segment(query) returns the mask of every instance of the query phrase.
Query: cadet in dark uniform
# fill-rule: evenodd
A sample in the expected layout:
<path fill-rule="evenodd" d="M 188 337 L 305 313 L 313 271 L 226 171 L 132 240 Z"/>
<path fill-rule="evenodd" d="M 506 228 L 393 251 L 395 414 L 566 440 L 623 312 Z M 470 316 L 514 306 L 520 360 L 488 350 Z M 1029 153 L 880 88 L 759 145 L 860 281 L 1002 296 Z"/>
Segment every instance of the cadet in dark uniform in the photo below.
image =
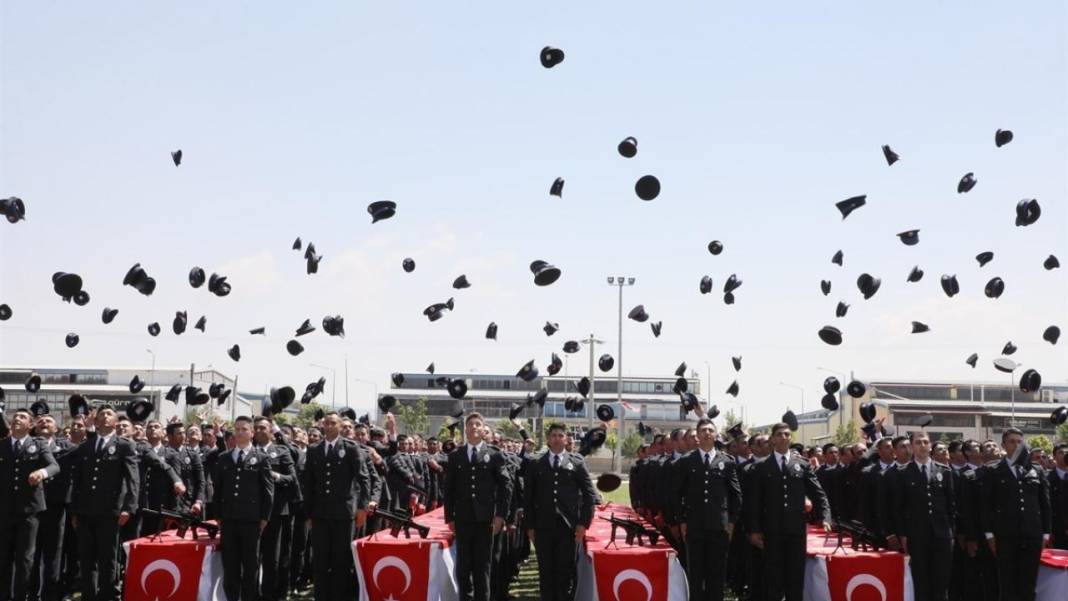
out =
<path fill-rule="evenodd" d="M 956 514 L 952 471 L 946 466 L 935 462 L 930 458 L 931 442 L 926 431 L 920 430 L 911 434 L 913 461 L 900 470 L 890 495 L 892 525 L 903 552 L 910 555 L 909 565 L 912 576 L 915 601 L 945 601 L 949 585 L 952 561 L 953 530 Z"/>
<path fill-rule="evenodd" d="M 1026 601 L 1035 599 L 1035 590 L 1042 546 L 1050 538 L 1051 518 L 1047 480 L 1043 468 L 1029 464 L 1029 454 L 1023 444 L 1022 432 L 1015 428 L 1008 428 L 1002 434 L 1002 445 L 1007 457 L 985 471 L 981 487 L 983 498 L 980 508 L 982 525 L 987 545 L 996 560 L 1001 601 Z"/>
<path fill-rule="evenodd" d="M 269 417 L 257 416 L 254 420 L 254 444 L 267 455 L 267 462 L 274 487 L 272 507 L 268 523 L 262 533 L 260 544 L 260 564 L 262 569 L 259 599 L 263 601 L 275 601 L 279 592 L 279 566 L 284 526 L 285 522 L 290 519 L 290 502 L 299 496 L 299 489 L 297 484 L 294 465 L 288 446 L 274 443 L 273 422 Z"/>
<path fill-rule="evenodd" d="M 489 601 L 490 589 L 490 568 L 489 561 L 493 537 L 502 530 L 511 494 L 511 485 L 502 456 L 483 441 L 484 421 L 479 413 L 469 413 L 465 420 L 465 433 L 467 444 L 457 447 L 449 456 L 445 485 L 445 521 L 455 534 L 456 556 L 456 576 L 461 601 Z"/>
<path fill-rule="evenodd" d="M 680 525 L 680 530 L 687 549 L 687 574 L 689 585 L 689 599 L 695 601 L 707 600 L 718 601 L 723 599 L 727 553 L 735 528 L 741 514 L 742 494 L 738 476 L 738 465 L 733 457 L 715 449 L 716 429 L 711 419 L 703 418 L 697 422 L 698 448 L 676 462 L 673 495 L 675 506 L 673 514 Z"/>
<path fill-rule="evenodd" d="M 78 539 L 82 599 L 89 601 L 116 601 L 119 595 L 116 579 L 117 568 L 116 561 L 119 528 L 128 523 L 137 510 L 139 486 L 136 452 L 132 441 L 119 437 L 116 431 L 117 415 L 111 407 L 103 406 L 96 411 L 95 430 L 75 452 L 75 467 L 71 474 L 74 523 Z"/>
<path fill-rule="evenodd" d="M 316 601 L 346 600 L 352 598 L 356 580 L 352 573 L 354 567 L 351 546 L 355 527 L 364 525 L 368 509 L 374 509 L 378 506 L 371 502 L 370 479 L 365 467 L 364 454 L 356 442 L 340 437 L 341 417 L 332 410 L 323 417 L 324 441 L 308 449 L 305 472 L 305 509 L 310 521 L 312 543 L 314 594 Z"/>
<path fill-rule="evenodd" d="M 1068 444 L 1061 443 L 1055 446 L 1052 455 L 1055 465 L 1048 475 L 1051 505 L 1052 526 L 1051 541 L 1054 548 L 1068 550 Z"/>
<path fill-rule="evenodd" d="M 525 474 L 523 519 L 526 535 L 534 545 L 538 557 L 539 587 L 541 598 L 556 601 L 569 601 L 574 599 L 576 580 L 576 545 L 582 542 L 593 517 L 594 500 L 596 493 L 582 456 L 564 451 L 566 427 L 559 423 L 552 423 L 548 430 L 548 451 L 530 464 Z"/>
<path fill-rule="evenodd" d="M 786 601 L 802 601 L 806 540 L 805 500 L 806 496 L 812 501 L 813 509 L 821 515 L 825 530 L 830 531 L 830 511 L 825 494 L 807 460 L 790 452 L 790 427 L 783 422 L 772 426 L 771 441 L 774 452 L 755 469 L 752 498 L 745 501 L 752 507 L 749 513 L 751 540 L 753 545 L 763 549 L 766 601 L 779 601 L 785 593 Z"/>
<path fill-rule="evenodd" d="M 178 508 L 178 499 L 186 493 L 186 488 L 180 477 L 180 472 L 176 470 L 172 460 L 173 450 L 163 445 L 164 431 L 162 425 L 157 420 L 152 420 L 147 423 L 145 430 L 148 443 L 138 443 L 136 447 L 140 458 L 140 488 L 139 507 L 157 510 L 162 508 L 173 509 Z M 140 517 L 140 536 L 149 536 L 159 532 L 161 525 L 160 516 L 143 514 Z"/>
<path fill-rule="evenodd" d="M 167 444 L 171 452 L 167 455 L 167 459 L 171 466 L 178 474 L 186 488 L 185 494 L 177 498 L 178 509 L 200 515 L 204 515 L 204 505 L 206 497 L 206 479 L 199 450 L 185 445 L 185 430 L 181 422 L 173 422 L 166 425 Z"/>
<path fill-rule="evenodd" d="M 0 583 L 5 587 L 11 587 L 14 601 L 26 600 L 38 531 L 38 515 L 46 510 L 45 493 L 42 483 L 59 472 L 59 466 L 42 440 L 28 435 L 32 426 L 32 416 L 29 410 L 19 409 L 13 413 L 9 426 L 9 436 L 0 441 L 0 530 Z M 8 596 L 5 591 L 0 593 L 0 599 Z"/>
<path fill-rule="evenodd" d="M 54 417 L 47 414 L 39 414 L 35 426 L 36 433 L 41 439 L 41 445 L 51 453 L 60 467 L 59 472 L 44 482 L 46 510 L 38 514 L 39 523 L 36 550 L 29 594 L 29 598 L 38 598 L 42 601 L 59 601 L 61 596 L 60 573 L 65 535 L 66 509 L 70 499 L 70 474 L 72 470 L 71 457 L 76 447 L 67 440 L 55 438 L 57 429 Z"/>
<path fill-rule="evenodd" d="M 224 593 L 229 601 L 256 601 L 258 593 L 258 569 L 260 536 L 271 517 L 274 489 L 268 454 L 252 445 L 253 423 L 247 415 L 235 418 L 233 435 L 236 445 L 233 450 L 219 453 L 216 468 L 213 474 L 215 505 L 220 522 Z"/>

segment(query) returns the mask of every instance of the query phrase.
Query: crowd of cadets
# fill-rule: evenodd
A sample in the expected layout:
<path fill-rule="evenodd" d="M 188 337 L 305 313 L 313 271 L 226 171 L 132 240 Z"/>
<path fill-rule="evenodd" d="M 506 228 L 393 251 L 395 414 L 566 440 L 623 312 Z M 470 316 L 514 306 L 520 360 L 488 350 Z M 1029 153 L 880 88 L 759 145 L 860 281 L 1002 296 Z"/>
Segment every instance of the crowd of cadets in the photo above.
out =
<path fill-rule="evenodd" d="M 152 420 L 136 421 L 105 406 L 77 413 L 60 432 L 46 404 L 36 403 L 32 411 L 18 409 L 4 417 L 0 443 L 0 482 L 15 494 L 0 494 L 0 584 L 0 600 L 58 601 L 78 592 L 85 601 L 120 599 L 124 564 L 122 543 L 169 527 L 140 509 L 175 509 L 220 522 L 225 594 L 230 600 L 275 601 L 311 585 L 317 600 L 355 599 L 357 588 L 351 550 L 352 540 L 389 527 L 374 511 L 380 507 L 416 515 L 444 505 L 458 541 L 458 567 L 463 598 L 503 600 L 530 552 L 532 520 L 524 521 L 524 507 L 538 504 L 525 498 L 525 476 L 535 456 L 532 439 L 511 440 L 491 431 L 476 413 L 451 427 L 455 441 L 398 434 L 393 414 L 387 414 L 380 429 L 348 409 L 325 415 L 311 428 L 275 424 L 269 417 L 239 418 L 227 427 L 219 420 L 190 425 Z M 580 455 L 571 452 L 573 442 L 568 434 L 561 440 L 570 468 L 578 467 L 589 481 Z M 461 441 L 477 441 L 479 463 L 465 466 L 471 446 Z M 595 499 L 591 498 L 579 520 L 588 525 Z M 455 504 L 445 494 L 451 488 Z M 488 514 L 480 509 L 489 501 Z"/>

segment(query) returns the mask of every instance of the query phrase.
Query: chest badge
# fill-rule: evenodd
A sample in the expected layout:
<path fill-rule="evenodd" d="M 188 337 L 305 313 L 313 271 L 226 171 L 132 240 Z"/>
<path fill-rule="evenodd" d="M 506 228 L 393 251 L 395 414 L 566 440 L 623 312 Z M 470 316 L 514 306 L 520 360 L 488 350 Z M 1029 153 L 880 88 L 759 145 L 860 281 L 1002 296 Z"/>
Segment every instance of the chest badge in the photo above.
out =
<path fill-rule="evenodd" d="M 188 465 L 191 464 L 191 457 L 187 456 L 184 459 L 184 463 Z"/>
<path fill-rule="evenodd" d="M 347 452 L 343 449 L 340 449 L 338 452 L 338 457 L 340 458 L 344 458 L 346 453 Z"/>
<path fill-rule="evenodd" d="M 490 456 L 489 454 L 485 454 L 484 456 L 483 454 L 483 462 L 485 463 L 489 463 L 490 461 Z"/>
<path fill-rule="evenodd" d="M 116 451 L 116 447 L 112 446 L 108 447 L 108 454 L 111 455 L 115 455 Z"/>
<path fill-rule="evenodd" d="M 717 469 L 722 471 L 723 470 L 725 465 L 722 461 L 717 464 Z"/>
<path fill-rule="evenodd" d="M 37 452 L 37 446 L 33 444 L 30 444 L 26 449 L 27 454 L 32 454 Z"/>
<path fill-rule="evenodd" d="M 271 459 L 275 459 L 277 457 L 277 453 L 273 451 L 269 453 L 269 455 Z"/>
<path fill-rule="evenodd" d="M 938 482 L 942 482 L 943 478 L 943 474 L 941 473 L 937 473 L 936 475 L 936 479 Z"/>
<path fill-rule="evenodd" d="M 256 465 L 258 463 L 258 459 L 255 457 L 253 457 L 249 459 L 249 465 L 252 466 Z"/>
<path fill-rule="evenodd" d="M 794 471 L 800 473 L 802 470 L 802 468 L 800 464 L 794 464 Z"/>

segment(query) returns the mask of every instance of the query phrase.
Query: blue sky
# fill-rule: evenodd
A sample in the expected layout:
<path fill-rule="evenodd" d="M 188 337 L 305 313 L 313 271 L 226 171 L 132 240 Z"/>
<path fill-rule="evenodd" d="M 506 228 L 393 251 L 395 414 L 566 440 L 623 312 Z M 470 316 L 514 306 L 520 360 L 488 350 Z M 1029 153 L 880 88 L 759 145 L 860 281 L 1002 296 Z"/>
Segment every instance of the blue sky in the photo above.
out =
<path fill-rule="evenodd" d="M 371 389 L 356 377 L 387 387 L 390 371 L 418 371 L 433 360 L 441 372 L 513 372 L 533 357 L 543 366 L 564 341 L 596 333 L 616 355 L 616 292 L 604 282 L 607 275 L 635 276 L 623 310 L 641 302 L 665 332 L 655 340 L 646 324 L 624 322 L 624 374 L 667 376 L 683 359 L 703 374 L 711 364 L 712 401 L 766 421 L 799 404 L 791 382 L 806 388 L 807 409 L 816 407 L 825 367 L 867 378 L 1005 380 L 989 364 L 1009 339 L 1021 348 L 1015 358 L 1053 382 L 1068 382 L 1068 347 L 1040 340 L 1047 325 L 1068 326 L 1065 271 L 1044 271 L 1041 262 L 1051 253 L 1067 261 L 1065 6 L 1061 3 L 762 4 L 589 2 L 583 3 L 313 3 L 95 3 L 5 2 L 0 10 L 0 195 L 24 198 L 29 220 L 0 227 L 0 297 L 16 314 L 0 326 L 0 364 L 148 365 L 151 347 L 162 365 L 210 364 L 240 376 L 243 390 L 286 384 L 299 387 L 323 373 L 308 364 L 349 365 L 351 404 L 369 408 Z M 344 314 L 348 337 L 306 336 L 304 355 L 291 359 L 283 347 L 302 320 Z M 61 303 L 50 289 L 50 275 L 59 270 L 80 273 L 93 300 L 87 308 Z M 187 286 L 186 275 L 194 264 L 229 276 L 234 292 L 223 300 Z M 138 261 L 160 282 L 152 298 L 121 286 L 123 274 Z M 537 258 L 557 264 L 565 275 L 553 286 L 536 289 L 526 265 Z M 176 310 L 208 316 L 208 333 L 170 334 L 169 324 Z M 298 234 L 325 255 L 318 275 L 306 276 L 301 256 L 288 249 Z M 1026 196 L 1042 203 L 1043 218 L 1032 227 L 1013 227 L 1015 203 Z M 635 179 L 655 173 L 664 186 L 658 199 L 644 203 L 632 193 Z M 371 226 L 365 206 L 382 198 L 398 202 L 397 217 Z M 864 302 L 853 284 L 862 271 L 884 279 L 879 294 Z M 538 65 L 538 52 L 545 44 L 565 49 L 567 60 L 550 71 Z M 457 310 L 431 325 L 420 311 L 454 295 Z M 734 378 L 729 356 L 744 355 L 738 403 L 721 394 Z M 867 193 L 869 204 L 842 222 L 834 202 Z M 725 306 L 718 291 L 732 272 L 744 280 L 735 305 Z M 815 336 L 825 323 L 842 328 L 847 342 L 831 349 Z M 963 292 L 947 299 L 937 283 L 942 273 L 957 273 Z M 1003 276 L 1007 293 L 997 301 L 982 296 L 986 280 Z M 639 140 L 638 156 L 624 160 L 614 147 L 629 134 Z M 980 182 L 970 194 L 956 194 L 957 179 L 971 170 Z M 998 150 L 992 139 L 997 128 L 1013 129 L 1016 141 Z M 894 234 L 919 228 L 921 244 L 905 248 Z M 879 150 L 889 143 L 903 158 L 888 168 Z M 104 305 L 121 309 L 112 326 L 98 321 Z M 913 264 L 927 271 L 922 283 L 904 283 Z M 562 199 L 547 194 L 557 176 L 567 179 Z M 702 297 L 697 282 L 707 273 L 717 292 Z M 489 321 L 500 324 L 497 343 L 482 338 Z M 987 249 L 996 259 L 980 270 L 973 256 Z M 239 342 L 244 358 L 235 366 L 224 352 Z M 912 319 L 931 325 L 931 333 L 909 335 Z M 846 319 L 833 317 L 838 299 L 853 305 Z M 450 282 L 463 272 L 472 288 L 454 292 Z M 547 319 L 563 328 L 549 339 L 539 329 Z M 727 247 L 717 258 L 704 249 L 713 238 Z M 62 340 L 72 330 L 83 342 L 70 351 Z M 158 339 L 144 331 L 151 320 L 165 325 Z M 399 269 L 406 255 L 419 264 L 413 275 Z M 176 170 L 168 153 L 178 147 L 186 156 Z M 974 351 L 982 358 L 976 371 L 962 363 Z M 587 363 L 584 354 L 569 361 L 572 375 Z M 821 278 L 834 282 L 827 299 L 818 291 Z M 846 254 L 843 268 L 829 263 L 838 248 Z M 246 331 L 262 324 L 269 336 L 252 338 Z"/>

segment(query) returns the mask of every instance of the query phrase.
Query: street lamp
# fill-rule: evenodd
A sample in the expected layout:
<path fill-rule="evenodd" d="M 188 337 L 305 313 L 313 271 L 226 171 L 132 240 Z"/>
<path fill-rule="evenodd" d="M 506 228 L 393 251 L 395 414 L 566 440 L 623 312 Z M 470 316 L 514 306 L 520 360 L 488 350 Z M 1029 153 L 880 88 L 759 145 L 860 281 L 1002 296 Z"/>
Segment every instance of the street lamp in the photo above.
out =
<path fill-rule="evenodd" d="M 1011 425 L 1015 428 L 1015 396 L 1014 373 L 1022 364 L 1006 357 L 1001 357 L 993 360 L 995 368 L 998 370 L 1009 374 L 1011 411 Z"/>
<path fill-rule="evenodd" d="M 332 376 L 331 389 L 332 395 L 331 408 L 336 410 L 336 369 L 323 365 L 314 363 L 310 363 L 309 366 L 326 370 L 331 372 Z"/>
<path fill-rule="evenodd" d="M 804 389 L 802 386 L 782 381 L 780 381 L 778 385 L 782 386 L 794 388 L 800 391 L 801 395 L 801 414 L 805 414 L 805 403 L 804 399 L 805 393 Z"/>
<path fill-rule="evenodd" d="M 625 409 L 622 404 L 622 375 L 623 357 L 622 353 L 623 291 L 624 286 L 633 286 L 637 278 L 632 277 L 618 276 L 614 277 L 608 276 L 607 283 L 618 288 L 618 352 L 616 370 L 617 368 L 617 402 L 620 412 L 617 440 L 617 449 L 614 455 L 613 468 L 616 473 L 621 472 L 621 449 L 624 432 Z"/>
<path fill-rule="evenodd" d="M 590 365 L 589 369 L 590 389 L 587 401 L 584 406 L 588 416 L 588 428 L 592 429 L 594 425 L 595 388 L 595 370 L 594 368 L 595 362 L 594 358 L 596 345 L 605 342 L 602 340 L 596 339 L 592 333 L 588 338 L 580 341 L 583 344 L 589 345 L 590 349 Z M 565 383 L 565 392 L 566 390 L 566 381 Z"/>

